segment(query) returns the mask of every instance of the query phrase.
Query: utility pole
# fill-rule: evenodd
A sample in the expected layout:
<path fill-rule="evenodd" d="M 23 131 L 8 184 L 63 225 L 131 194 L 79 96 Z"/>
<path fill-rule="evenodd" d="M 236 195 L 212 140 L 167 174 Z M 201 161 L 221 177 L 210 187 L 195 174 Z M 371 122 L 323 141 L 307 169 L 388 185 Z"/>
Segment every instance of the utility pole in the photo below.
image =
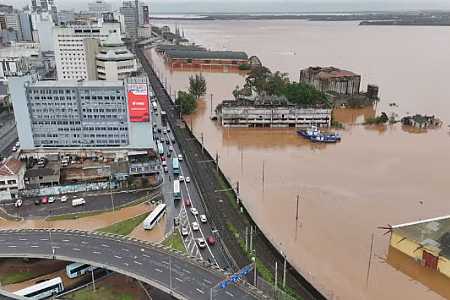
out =
<path fill-rule="evenodd" d="M 245 232 L 245 249 L 247 253 L 249 251 L 248 246 L 248 228 L 246 225 Z"/>
<path fill-rule="evenodd" d="M 257 287 L 257 271 L 256 256 L 256 252 L 255 250 L 254 257 L 253 255 L 252 259 L 254 263 L 254 286 Z"/>
<path fill-rule="evenodd" d="M 201 134 L 201 140 L 202 150 L 202 154 L 204 151 L 204 136 L 202 131 Z"/>
<path fill-rule="evenodd" d="M 284 258 L 283 271 L 283 289 L 285 289 L 286 285 L 286 275 L 287 261 L 286 254 L 284 254 Z"/>
<path fill-rule="evenodd" d="M 172 273 L 171 260 L 171 256 L 169 256 L 169 285 L 171 293 L 172 293 Z"/>
<path fill-rule="evenodd" d="M 278 276 L 277 268 L 278 269 L 277 261 L 275 259 L 275 280 L 274 293 L 274 297 L 276 300 L 277 296 L 276 298 L 277 292 Z"/>
<path fill-rule="evenodd" d="M 371 266 L 371 262 L 373 254 L 374 237 L 374 233 L 372 233 L 371 238 L 370 254 L 368 264 L 368 266 L 366 278 L 366 290 L 368 287 L 369 279 Z"/>
<path fill-rule="evenodd" d="M 241 145 L 240 161 L 241 159 L 241 176 L 243 173 L 243 149 Z"/>
<path fill-rule="evenodd" d="M 95 282 L 94 273 L 94 268 L 91 267 L 91 273 L 93 288 L 94 293 L 96 290 Z"/>
<path fill-rule="evenodd" d="M 219 162 L 219 155 L 217 151 L 216 153 L 216 171 L 218 174 Z"/>
<path fill-rule="evenodd" d="M 253 226 L 250 226 L 250 252 L 253 251 Z"/>
<path fill-rule="evenodd" d="M 211 92 L 210 99 L 210 118 L 212 118 L 213 107 L 212 103 L 214 102 L 212 102 L 213 98 L 213 94 Z"/>

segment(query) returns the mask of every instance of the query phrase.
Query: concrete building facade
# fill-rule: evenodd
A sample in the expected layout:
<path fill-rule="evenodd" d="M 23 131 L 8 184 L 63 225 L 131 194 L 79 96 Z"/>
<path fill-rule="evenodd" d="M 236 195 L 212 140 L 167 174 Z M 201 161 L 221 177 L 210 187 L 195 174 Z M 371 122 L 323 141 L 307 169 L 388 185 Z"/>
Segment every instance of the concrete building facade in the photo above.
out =
<path fill-rule="evenodd" d="M 89 12 L 93 13 L 97 15 L 97 17 L 100 17 L 102 14 L 103 13 L 112 11 L 112 5 L 109 3 L 103 0 L 96 0 L 88 3 L 88 8 Z"/>
<path fill-rule="evenodd" d="M 148 91 L 148 82 L 146 78 L 133 78 L 126 81 L 37 81 L 29 76 L 11 79 L 11 97 L 14 109 L 20 143 L 23 150 L 33 150 L 39 148 L 107 148 L 155 149 L 152 134 L 152 124 L 150 118 L 138 120 L 133 120 L 134 103 L 136 101 L 130 93 L 129 88 L 137 82 L 143 90 Z M 150 111 L 148 94 L 143 94 L 144 99 L 140 99 L 141 110 Z"/>
<path fill-rule="evenodd" d="M 54 36 L 55 42 L 55 57 L 58 80 L 73 80 L 88 79 L 88 74 L 87 59 L 85 39 L 90 38 L 97 38 L 100 42 L 105 40 L 112 33 L 120 33 L 120 23 L 116 22 L 104 22 L 100 24 L 96 24 L 76 25 L 56 27 Z"/>
<path fill-rule="evenodd" d="M 123 16 L 125 25 L 126 35 L 129 39 L 134 39 L 138 38 L 138 28 L 141 26 L 150 24 L 150 12 L 149 5 L 139 1 L 138 4 L 138 12 L 136 15 L 136 2 L 133 0 L 123 1 L 120 8 L 120 12 Z"/>
<path fill-rule="evenodd" d="M 11 158 L 0 164 L 0 202 L 5 200 L 9 200 L 18 198 L 19 190 L 25 189 L 24 179 L 25 169 L 25 165 L 22 161 L 15 159 Z"/>
<path fill-rule="evenodd" d="M 306 83 L 312 85 L 317 89 L 323 92 L 328 92 L 335 93 L 341 95 L 354 95 L 359 93 L 360 91 L 361 76 L 350 71 L 344 70 L 339 69 L 334 67 L 310 67 L 300 71 L 300 82 Z"/>

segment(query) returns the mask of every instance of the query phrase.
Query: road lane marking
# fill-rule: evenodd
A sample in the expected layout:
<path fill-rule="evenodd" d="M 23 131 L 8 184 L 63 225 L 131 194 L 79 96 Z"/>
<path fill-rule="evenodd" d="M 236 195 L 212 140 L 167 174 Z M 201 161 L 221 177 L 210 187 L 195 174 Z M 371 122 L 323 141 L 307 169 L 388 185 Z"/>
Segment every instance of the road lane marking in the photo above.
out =
<path fill-rule="evenodd" d="M 78 248 L 73 248 L 74 251 L 80 251 L 80 249 Z"/>
<path fill-rule="evenodd" d="M 46 238 L 42 238 L 39 240 L 44 241 L 48 241 L 48 239 Z"/>
<path fill-rule="evenodd" d="M 27 241 L 27 239 L 23 238 L 18 239 L 21 241 Z"/>
<path fill-rule="evenodd" d="M 148 258 L 151 258 L 151 256 L 145 254 L 141 255 Z"/>
<path fill-rule="evenodd" d="M 63 239 L 62 242 L 69 242 L 71 240 Z"/>
<path fill-rule="evenodd" d="M 122 248 L 124 249 L 121 250 L 128 252 L 129 252 L 129 249 Z"/>
<path fill-rule="evenodd" d="M 135 264 L 142 265 L 142 263 L 137 261 L 134 261 Z"/>
<path fill-rule="evenodd" d="M 163 271 L 157 268 L 155 268 L 155 270 L 161 273 L 163 272 Z"/>
<path fill-rule="evenodd" d="M 85 241 L 81 241 L 82 244 L 87 244 L 89 243 Z"/>
<path fill-rule="evenodd" d="M 210 280 L 204 279 L 202 280 L 208 284 L 212 284 L 212 282 L 208 281 Z"/>
<path fill-rule="evenodd" d="M 111 246 L 104 244 L 101 245 L 104 247 L 109 248 Z"/>
<path fill-rule="evenodd" d="M 58 246 L 53 246 L 52 248 L 56 249 L 60 249 L 60 247 Z"/>
<path fill-rule="evenodd" d="M 235 296 L 231 293 L 227 291 L 224 292 L 231 297 L 233 297 Z"/>
<path fill-rule="evenodd" d="M 177 277 L 175 277 L 176 280 L 180 282 L 183 282 L 183 280 Z"/>
<path fill-rule="evenodd" d="M 185 269 L 183 269 L 184 272 L 188 274 L 191 274 L 191 272 Z"/>
<path fill-rule="evenodd" d="M 101 252 L 95 251 L 92 252 L 95 254 L 101 254 Z"/>
<path fill-rule="evenodd" d="M 162 263 L 167 264 L 169 264 L 169 262 L 163 260 Z"/>
<path fill-rule="evenodd" d="M 114 257 L 118 259 L 122 259 L 122 257 L 115 255 Z"/>
<path fill-rule="evenodd" d="M 16 248 L 18 246 L 12 245 L 7 246 L 10 248 Z"/>
<path fill-rule="evenodd" d="M 199 293 L 204 294 L 204 291 L 201 290 L 197 288 L 196 289 Z"/>
<path fill-rule="evenodd" d="M 124 263 L 125 266 L 129 266 L 129 264 L 125 262 Z"/>
<path fill-rule="evenodd" d="M 39 246 L 37 245 L 31 245 L 31 248 L 39 248 Z"/>

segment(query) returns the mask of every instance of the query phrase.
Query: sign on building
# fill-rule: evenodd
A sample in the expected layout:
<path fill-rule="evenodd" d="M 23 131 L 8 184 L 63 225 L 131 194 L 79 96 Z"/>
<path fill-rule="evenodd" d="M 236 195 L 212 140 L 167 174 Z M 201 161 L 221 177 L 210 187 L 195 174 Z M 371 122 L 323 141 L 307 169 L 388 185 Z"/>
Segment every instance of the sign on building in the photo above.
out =
<path fill-rule="evenodd" d="M 130 122 L 150 122 L 149 111 L 149 102 L 147 84 L 143 83 L 137 83 L 135 84 L 128 84 L 128 111 L 130 119 Z"/>

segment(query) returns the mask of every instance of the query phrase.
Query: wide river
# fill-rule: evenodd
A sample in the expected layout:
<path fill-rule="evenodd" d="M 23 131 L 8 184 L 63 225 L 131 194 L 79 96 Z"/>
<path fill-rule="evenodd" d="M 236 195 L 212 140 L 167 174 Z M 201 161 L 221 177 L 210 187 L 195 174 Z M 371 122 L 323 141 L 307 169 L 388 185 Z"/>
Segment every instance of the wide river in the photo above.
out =
<path fill-rule="evenodd" d="M 192 122 L 195 135 L 199 138 L 203 132 L 205 144 L 210 153 L 219 153 L 221 168 L 232 182 L 240 181 L 241 193 L 246 206 L 262 229 L 278 248 L 286 253 L 289 261 L 328 296 L 334 299 L 429 299 L 450 298 L 450 281 L 434 284 L 442 279 L 413 265 L 409 267 L 409 276 L 395 268 L 395 257 L 386 263 L 389 239 L 377 226 L 395 224 L 450 214 L 450 139 L 447 124 L 450 119 L 450 27 L 363 27 L 354 22 L 312 22 L 296 20 L 265 21 L 176 21 L 189 39 L 212 49 L 242 50 L 251 55 L 256 55 L 271 69 L 289 73 L 291 80 L 298 80 L 299 70 L 309 66 L 337 66 L 362 74 L 362 88 L 369 82 L 379 85 L 382 100 L 377 107 L 377 112 L 397 113 L 401 116 L 416 113 L 435 114 L 445 122 L 443 128 L 421 133 L 408 130 L 399 125 L 374 128 L 358 125 L 364 118 L 375 113 L 372 109 L 339 111 L 336 117 L 346 123 L 343 141 L 336 145 L 312 145 L 297 136 L 293 129 L 224 129 L 210 120 L 210 94 L 213 94 L 213 108 L 225 98 L 231 99 L 231 93 L 236 85 L 242 85 L 244 76 L 238 74 L 204 73 L 208 86 L 208 94 L 200 102 L 197 112 L 186 122 Z M 156 67 L 170 86 L 170 91 L 187 88 L 189 71 L 170 72 L 150 50 Z M 372 232 L 375 234 L 374 257 L 367 285 L 366 280 Z M 296 224 L 296 195 L 300 195 L 299 215 L 301 220 Z M 156 21 L 157 25 L 167 24 L 174 27 L 175 21 Z M 397 107 L 388 106 L 389 101 L 397 103 Z"/>

